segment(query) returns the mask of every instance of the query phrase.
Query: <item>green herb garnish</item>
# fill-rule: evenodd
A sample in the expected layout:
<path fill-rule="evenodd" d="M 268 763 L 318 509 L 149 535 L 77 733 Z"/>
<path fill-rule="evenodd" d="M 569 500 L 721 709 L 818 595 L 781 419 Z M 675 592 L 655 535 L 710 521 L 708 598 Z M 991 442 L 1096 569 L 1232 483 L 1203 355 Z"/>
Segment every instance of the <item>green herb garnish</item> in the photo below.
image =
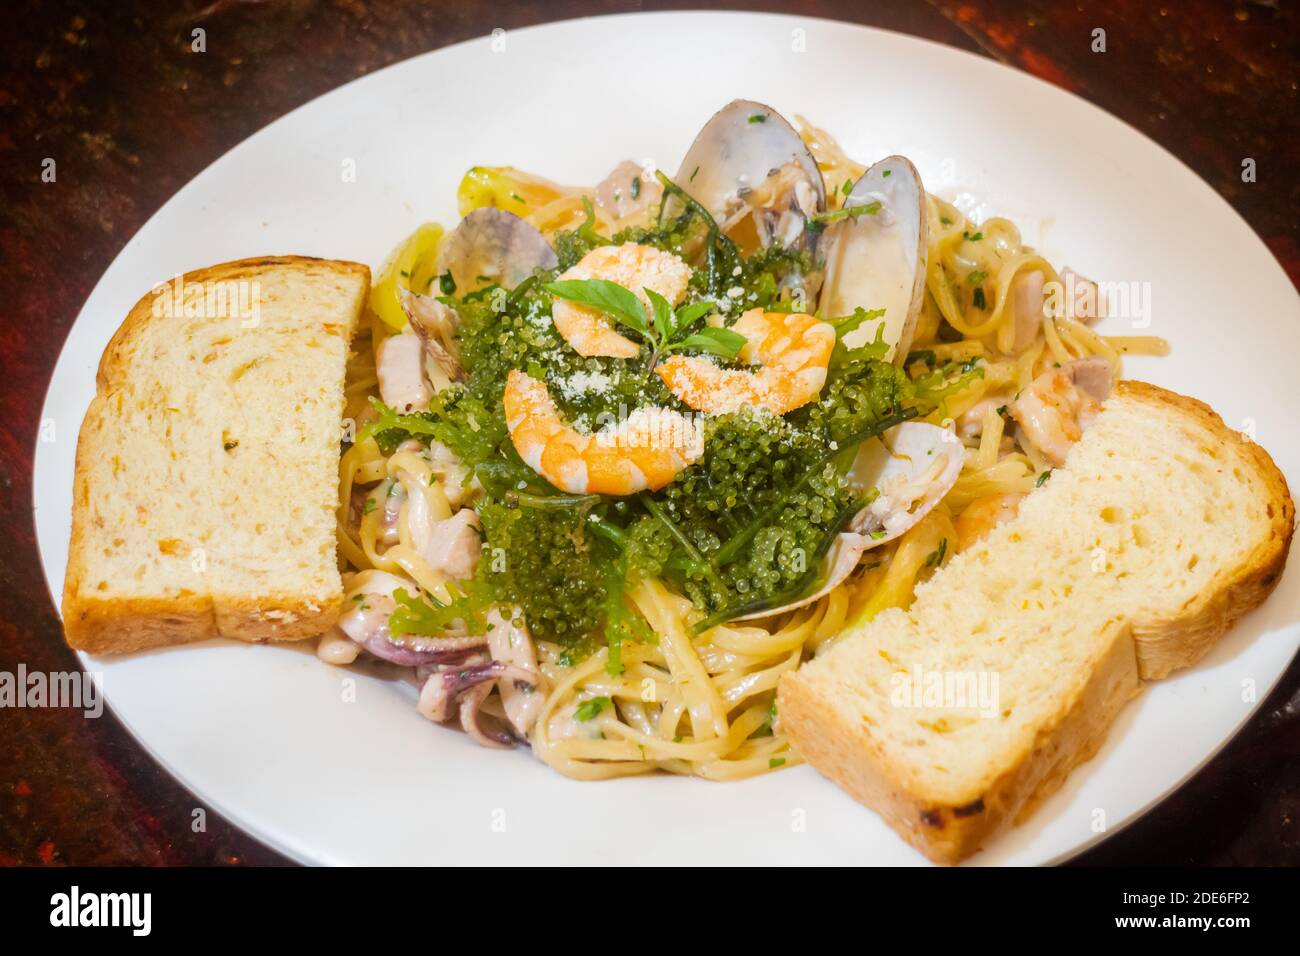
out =
<path fill-rule="evenodd" d="M 941 567 L 945 556 L 948 544 L 948 540 L 945 536 L 938 547 L 928 555 L 925 561 L 925 567 Z"/>
<path fill-rule="evenodd" d="M 674 311 L 670 303 L 651 288 L 643 289 L 653 308 L 653 317 L 648 319 L 642 303 L 633 292 L 611 281 L 598 279 L 556 281 L 545 284 L 544 288 L 553 295 L 603 312 L 621 325 L 634 331 L 651 347 L 649 368 L 653 369 L 660 357 L 670 352 L 688 349 L 704 351 L 729 361 L 736 357 L 746 342 L 745 337 L 729 329 L 705 326 L 693 332 L 689 331 L 702 318 L 718 308 L 713 302 L 701 301 L 682 306 Z"/>
<path fill-rule="evenodd" d="M 586 722 L 592 720 L 602 712 L 606 706 L 611 705 L 611 699 L 607 696 L 598 696 L 584 701 L 578 705 L 575 711 L 575 718 L 579 721 Z"/>
<path fill-rule="evenodd" d="M 455 597 L 450 603 L 443 603 L 429 595 L 427 600 L 410 595 L 404 588 L 397 588 L 392 594 L 397 606 L 389 616 L 388 629 L 391 636 L 400 644 L 400 637 L 407 635 L 439 637 L 456 621 L 462 621 L 472 634 L 485 633 L 484 613 L 491 602 L 491 595 L 474 580 L 453 585 Z"/>
<path fill-rule="evenodd" d="M 820 231 L 827 225 L 834 222 L 864 215 L 876 215 L 882 207 L 881 202 L 877 200 L 868 203 L 852 206 L 847 206 L 834 210 L 830 210 L 815 214 L 808 219 L 806 226 L 810 231 Z"/>

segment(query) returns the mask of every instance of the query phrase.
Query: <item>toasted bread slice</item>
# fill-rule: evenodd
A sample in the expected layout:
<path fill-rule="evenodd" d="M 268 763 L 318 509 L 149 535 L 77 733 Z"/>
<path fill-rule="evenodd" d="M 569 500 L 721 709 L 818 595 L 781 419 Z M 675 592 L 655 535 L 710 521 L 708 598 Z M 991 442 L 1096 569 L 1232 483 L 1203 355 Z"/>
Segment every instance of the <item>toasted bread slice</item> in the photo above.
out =
<path fill-rule="evenodd" d="M 886 610 L 779 683 L 780 726 L 811 765 L 878 812 L 907 840 L 937 862 L 958 862 L 1057 788 L 1072 768 L 1094 755 L 1115 715 L 1146 681 L 1195 663 L 1237 618 L 1263 601 L 1283 572 L 1296 514 L 1285 480 L 1265 451 L 1233 431 L 1203 403 L 1143 383 L 1122 382 L 1059 470 L 1023 502 L 1018 515 L 960 554 L 918 590 L 910 610 Z"/>
<path fill-rule="evenodd" d="M 189 273 L 139 300 L 109 344 L 100 362 L 96 394 L 82 426 L 77 449 L 72 533 L 63 599 L 64 632 L 71 647 L 99 654 L 126 652 L 223 636 L 258 642 L 299 639 L 325 631 L 338 614 L 342 588 L 336 560 L 336 507 L 344 376 L 349 344 L 369 286 L 369 269 L 357 263 L 285 257 L 241 260 Z"/>

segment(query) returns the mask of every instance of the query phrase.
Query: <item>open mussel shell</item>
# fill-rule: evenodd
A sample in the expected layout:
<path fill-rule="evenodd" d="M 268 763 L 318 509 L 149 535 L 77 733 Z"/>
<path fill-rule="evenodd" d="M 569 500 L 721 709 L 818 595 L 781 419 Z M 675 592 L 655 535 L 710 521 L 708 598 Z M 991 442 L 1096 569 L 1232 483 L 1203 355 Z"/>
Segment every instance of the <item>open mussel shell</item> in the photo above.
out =
<path fill-rule="evenodd" d="M 736 622 L 768 618 L 811 604 L 830 592 L 852 574 L 865 553 L 899 537 L 927 515 L 952 488 L 962 470 L 965 449 L 951 430 L 924 423 L 906 421 L 880 438 L 863 444 L 848 475 L 849 484 L 863 492 L 876 492 L 874 500 L 850 521 L 849 530 L 837 536 L 822 563 L 817 590 L 786 605 L 738 617 Z"/>
<path fill-rule="evenodd" d="M 511 290 L 536 270 L 554 268 L 558 262 L 555 252 L 539 231 L 529 223 L 513 214 L 495 207 L 482 207 L 469 212 L 447 236 L 439 253 L 438 273 L 449 273 L 456 286 L 456 295 L 462 295 L 493 283 Z"/>
<path fill-rule="evenodd" d="M 829 226 L 818 247 L 825 260 L 825 276 L 817 309 L 822 316 L 837 317 L 851 314 L 857 308 L 886 310 L 882 318 L 863 323 L 845 338 L 851 348 L 873 340 L 883 324 L 883 340 L 891 346 L 886 359 L 901 363 L 908 353 L 925 295 L 928 237 L 925 191 L 913 163 L 901 156 L 890 156 L 872 165 L 854 185 L 844 204 L 844 209 L 879 203 L 879 211 L 846 218 Z"/>
<path fill-rule="evenodd" d="M 699 132 L 678 170 L 675 182 L 705 208 L 729 236 L 743 220 L 753 220 L 753 232 L 745 236 L 731 235 L 743 246 L 754 244 L 764 247 L 778 241 L 787 248 L 808 241 L 804 227 L 809 216 L 826 208 L 825 184 L 813 155 L 792 125 L 772 107 L 750 100 L 736 100 L 719 110 Z M 680 200 L 671 196 L 665 200 L 665 215 L 671 217 L 681 214 Z M 769 200 L 756 209 L 747 200 L 756 196 Z M 779 189 L 763 190 L 764 184 L 773 187 L 784 170 Z"/>

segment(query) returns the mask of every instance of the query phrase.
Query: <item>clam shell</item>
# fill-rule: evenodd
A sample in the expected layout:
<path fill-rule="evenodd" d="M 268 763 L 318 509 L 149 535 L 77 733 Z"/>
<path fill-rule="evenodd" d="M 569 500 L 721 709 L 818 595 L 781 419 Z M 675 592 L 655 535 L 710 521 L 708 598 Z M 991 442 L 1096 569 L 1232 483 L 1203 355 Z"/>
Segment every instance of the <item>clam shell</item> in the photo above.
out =
<path fill-rule="evenodd" d="M 783 606 L 738 617 L 733 621 L 746 621 L 767 618 L 803 607 L 816 601 L 835 588 L 853 572 L 866 548 L 867 540 L 864 536 L 854 533 L 841 533 L 836 539 L 823 560 L 822 586 L 814 593 Z"/>
<path fill-rule="evenodd" d="M 890 156 L 868 168 L 845 199 L 845 209 L 879 201 L 880 211 L 840 220 L 828 227 L 818 247 L 825 257 L 825 274 L 817 309 L 822 316 L 837 317 L 851 314 L 857 308 L 886 310 L 881 319 L 867 321 L 845 337 L 846 344 L 853 348 L 875 339 L 879 326 L 884 328 L 883 340 L 891 345 L 886 359 L 901 363 L 909 350 L 925 292 L 928 238 L 928 222 L 924 189 L 913 163 L 901 156 Z"/>
<path fill-rule="evenodd" d="M 880 490 L 879 502 L 898 497 L 898 509 L 879 519 L 869 506 L 858 513 L 850 523 L 850 531 L 839 534 L 823 561 L 822 585 L 813 593 L 783 606 L 745 615 L 733 620 L 742 621 L 769 618 L 807 605 L 823 597 L 850 576 L 866 552 L 890 541 L 906 532 L 931 511 L 953 486 L 962 469 L 965 449 L 952 431 L 925 423 L 907 422 L 892 429 L 880 440 L 874 440 L 863 445 L 849 475 L 850 482 L 864 491 Z"/>
<path fill-rule="evenodd" d="M 751 188 L 761 185 L 773 171 L 794 160 L 800 164 L 816 192 L 818 209 L 824 209 L 826 202 L 825 185 L 815 159 L 793 126 L 774 109 L 756 101 L 735 100 L 714 114 L 697 135 L 681 164 L 674 181 L 706 208 L 715 219 L 721 218 L 726 204 L 740 188 Z M 664 212 L 670 216 L 680 214 L 680 207 L 671 196 Z"/>
<path fill-rule="evenodd" d="M 439 253 L 438 268 L 440 273 L 449 272 L 455 282 L 458 296 L 494 283 L 511 290 L 538 268 L 549 269 L 559 264 L 555 252 L 536 228 L 517 216 L 495 207 L 482 207 L 468 213 L 446 238 Z"/>
<path fill-rule="evenodd" d="M 952 430 L 921 422 L 906 422 L 888 431 L 881 439 L 868 442 L 861 447 L 849 474 L 849 482 L 865 491 L 879 491 L 879 496 L 851 520 L 849 529 L 867 537 L 866 549 L 877 547 L 903 534 L 929 513 L 951 489 L 959 476 L 964 462 L 965 448 Z"/>

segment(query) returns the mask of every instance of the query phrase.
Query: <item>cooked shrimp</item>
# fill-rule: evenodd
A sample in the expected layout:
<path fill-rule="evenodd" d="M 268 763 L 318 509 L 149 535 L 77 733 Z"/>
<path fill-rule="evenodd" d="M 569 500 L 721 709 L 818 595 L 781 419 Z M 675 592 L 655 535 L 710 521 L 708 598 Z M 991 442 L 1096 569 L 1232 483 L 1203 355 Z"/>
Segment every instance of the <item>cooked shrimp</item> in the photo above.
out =
<path fill-rule="evenodd" d="M 710 414 L 726 414 L 747 405 L 765 408 L 780 416 L 815 399 L 825 383 L 828 365 L 837 338 L 833 326 L 803 313 L 768 312 L 755 308 L 744 313 L 731 329 L 748 340 L 739 354 L 740 361 L 761 366 L 757 371 L 726 369 L 703 357 L 672 356 L 655 369 L 670 390 L 689 407 Z"/>
<path fill-rule="evenodd" d="M 1111 371 L 1109 363 L 1098 356 L 1070 362 L 1060 368 L 1051 369 L 1037 376 L 1011 406 L 1010 413 L 1020 425 L 1026 437 L 1054 467 L 1063 465 L 1070 449 L 1101 407 L 1100 403 L 1109 392 Z"/>
<path fill-rule="evenodd" d="M 990 495 L 974 499 L 954 522 L 954 529 L 958 535 L 956 549 L 959 553 L 985 537 L 993 528 L 1017 515 L 1020 503 L 1025 496 L 1020 493 Z"/>
<path fill-rule="evenodd" d="M 966 440 L 978 439 L 982 433 L 987 412 L 991 409 L 997 409 L 1009 404 L 1009 399 L 994 395 L 982 399 L 965 412 L 959 416 L 956 422 L 956 433 L 961 439 Z"/>
<path fill-rule="evenodd" d="M 628 243 L 622 245 L 599 247 L 590 251 L 575 265 L 558 276 L 559 280 L 603 279 L 617 283 L 634 292 L 642 302 L 648 316 L 654 313 L 644 289 L 650 288 L 676 306 L 684 298 L 692 270 L 677 256 L 650 246 Z M 575 351 L 583 357 L 604 356 L 619 358 L 634 358 L 640 353 L 639 345 L 615 331 L 608 319 L 595 310 L 563 299 L 556 299 L 552 308 L 552 317 L 558 332 Z"/>
<path fill-rule="evenodd" d="M 584 435 L 565 424 L 545 385 L 519 370 L 510 371 L 503 399 L 508 429 L 516 451 L 533 470 L 562 490 L 572 494 L 597 493 L 620 496 L 663 487 L 702 454 L 703 437 L 700 425 L 677 412 L 660 408 L 639 408 L 616 427 Z"/>

